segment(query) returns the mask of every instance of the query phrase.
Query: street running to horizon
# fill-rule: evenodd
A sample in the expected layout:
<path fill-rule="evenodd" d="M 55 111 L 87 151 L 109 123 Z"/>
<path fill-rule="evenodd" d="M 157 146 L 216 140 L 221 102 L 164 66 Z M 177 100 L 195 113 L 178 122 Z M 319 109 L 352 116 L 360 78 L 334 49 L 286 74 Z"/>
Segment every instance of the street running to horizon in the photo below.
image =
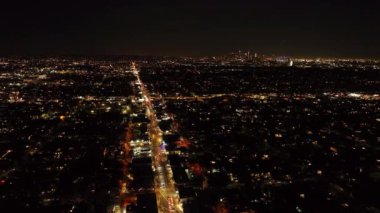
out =
<path fill-rule="evenodd" d="M 137 84 L 144 98 L 147 115 L 150 122 L 148 129 L 149 136 L 151 149 L 152 153 L 152 162 L 154 170 L 154 177 L 155 193 L 156 193 L 158 212 L 172 212 L 183 213 L 183 208 L 179 196 L 178 191 L 176 188 L 172 170 L 169 162 L 167 158 L 167 151 L 166 151 L 162 136 L 163 134 L 159 126 L 155 111 L 148 91 L 145 86 L 141 80 L 138 69 L 136 68 L 135 63 L 132 63 L 131 68 L 133 74 L 137 80 Z"/>

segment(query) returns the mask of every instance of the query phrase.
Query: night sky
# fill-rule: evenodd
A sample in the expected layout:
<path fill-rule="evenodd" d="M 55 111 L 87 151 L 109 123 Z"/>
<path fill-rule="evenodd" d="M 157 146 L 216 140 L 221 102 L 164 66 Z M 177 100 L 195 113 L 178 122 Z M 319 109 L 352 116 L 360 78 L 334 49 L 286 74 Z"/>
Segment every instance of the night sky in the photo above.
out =
<path fill-rule="evenodd" d="M 261 53 L 293 56 L 344 57 L 380 58 L 380 0 L 261 0 L 244 1 L 240 0 L 168 0 L 164 1 L 124 0 L 36 0 L 2 0 L 0 4 L 0 55 L 52 55 L 71 54 L 94 55 L 157 55 L 190 56 L 221 55 L 238 50 L 251 50 Z"/>

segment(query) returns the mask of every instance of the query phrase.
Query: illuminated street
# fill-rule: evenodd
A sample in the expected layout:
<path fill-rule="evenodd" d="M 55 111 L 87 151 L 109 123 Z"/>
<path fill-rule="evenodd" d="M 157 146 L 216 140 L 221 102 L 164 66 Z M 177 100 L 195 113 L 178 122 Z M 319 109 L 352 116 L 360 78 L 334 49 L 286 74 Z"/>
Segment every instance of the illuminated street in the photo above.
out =
<path fill-rule="evenodd" d="M 139 72 L 134 63 L 133 62 L 131 68 L 133 73 L 137 80 L 137 84 L 140 85 L 140 89 L 145 102 L 146 110 L 147 115 L 150 121 L 148 129 L 149 138 L 151 142 L 151 147 L 153 164 L 154 172 L 155 190 L 157 198 L 157 204 L 159 212 L 183 212 L 182 205 L 175 184 L 170 164 L 167 158 L 167 152 L 163 143 L 162 132 L 159 127 L 155 111 L 150 98 L 149 91 L 145 87 L 139 76 Z"/>

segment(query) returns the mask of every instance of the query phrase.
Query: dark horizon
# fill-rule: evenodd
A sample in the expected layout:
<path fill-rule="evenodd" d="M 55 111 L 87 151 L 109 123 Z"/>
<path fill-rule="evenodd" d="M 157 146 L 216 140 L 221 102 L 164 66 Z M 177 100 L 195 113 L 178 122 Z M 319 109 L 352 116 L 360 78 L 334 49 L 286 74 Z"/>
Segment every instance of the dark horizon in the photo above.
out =
<path fill-rule="evenodd" d="M 119 0 L 107 1 L 60 1 L 53 3 L 43 0 L 32 1 L 5 1 L 0 9 L 0 55 L 52 56 L 73 55 L 93 56 L 100 55 L 178 56 L 190 56 L 195 57 L 224 55 L 238 50 L 255 52 L 268 55 L 272 54 L 293 57 L 326 58 L 363 58 L 380 59 L 380 27 L 377 22 L 380 18 L 377 9 L 380 5 L 379 1 L 364 0 L 359 2 L 351 1 L 339 1 L 293 0 L 284 2 L 275 0 L 264 1 L 197 1 L 187 2 L 169 1 L 162 3 L 147 1 L 123 1 Z"/>
<path fill-rule="evenodd" d="M 127 57 L 150 58 L 156 58 L 154 57 L 161 58 L 189 58 L 198 59 L 214 57 L 222 57 L 230 55 L 232 53 L 238 52 L 238 50 L 234 51 L 231 51 L 224 54 L 222 53 L 218 55 L 201 55 L 197 56 L 181 55 L 158 55 L 128 54 L 74 54 L 76 53 L 71 54 L 67 53 L 63 54 L 0 54 L 0 57 L 7 58 L 66 58 L 64 57 L 71 58 L 108 58 Z M 296 56 L 286 55 L 266 54 L 258 52 L 254 52 L 247 50 L 252 53 L 256 53 L 267 58 L 285 57 L 291 59 L 305 59 L 316 60 L 320 59 L 347 60 L 372 60 L 379 61 L 380 57 L 361 57 L 327 56 Z"/>

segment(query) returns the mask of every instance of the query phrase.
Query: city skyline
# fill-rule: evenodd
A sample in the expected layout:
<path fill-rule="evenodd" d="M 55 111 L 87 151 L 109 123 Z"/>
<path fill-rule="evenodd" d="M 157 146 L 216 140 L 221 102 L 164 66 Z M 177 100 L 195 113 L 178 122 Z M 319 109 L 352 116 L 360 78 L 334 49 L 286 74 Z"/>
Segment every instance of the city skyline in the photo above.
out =
<path fill-rule="evenodd" d="M 240 49 L 244 51 L 251 50 L 266 54 L 284 55 L 292 57 L 328 57 L 351 58 L 380 58 L 380 28 L 376 22 L 380 17 L 376 10 L 380 6 L 378 1 L 315 1 L 311 0 L 303 1 L 295 0 L 286 2 L 273 0 L 269 1 L 196 1 L 188 2 L 168 1 L 164 3 L 149 1 L 82 1 L 78 2 L 70 1 L 52 3 L 44 0 L 30 1 L 5 1 L 0 10 L 1 14 L 0 55 L 126 55 L 179 56 L 216 56 Z"/>

